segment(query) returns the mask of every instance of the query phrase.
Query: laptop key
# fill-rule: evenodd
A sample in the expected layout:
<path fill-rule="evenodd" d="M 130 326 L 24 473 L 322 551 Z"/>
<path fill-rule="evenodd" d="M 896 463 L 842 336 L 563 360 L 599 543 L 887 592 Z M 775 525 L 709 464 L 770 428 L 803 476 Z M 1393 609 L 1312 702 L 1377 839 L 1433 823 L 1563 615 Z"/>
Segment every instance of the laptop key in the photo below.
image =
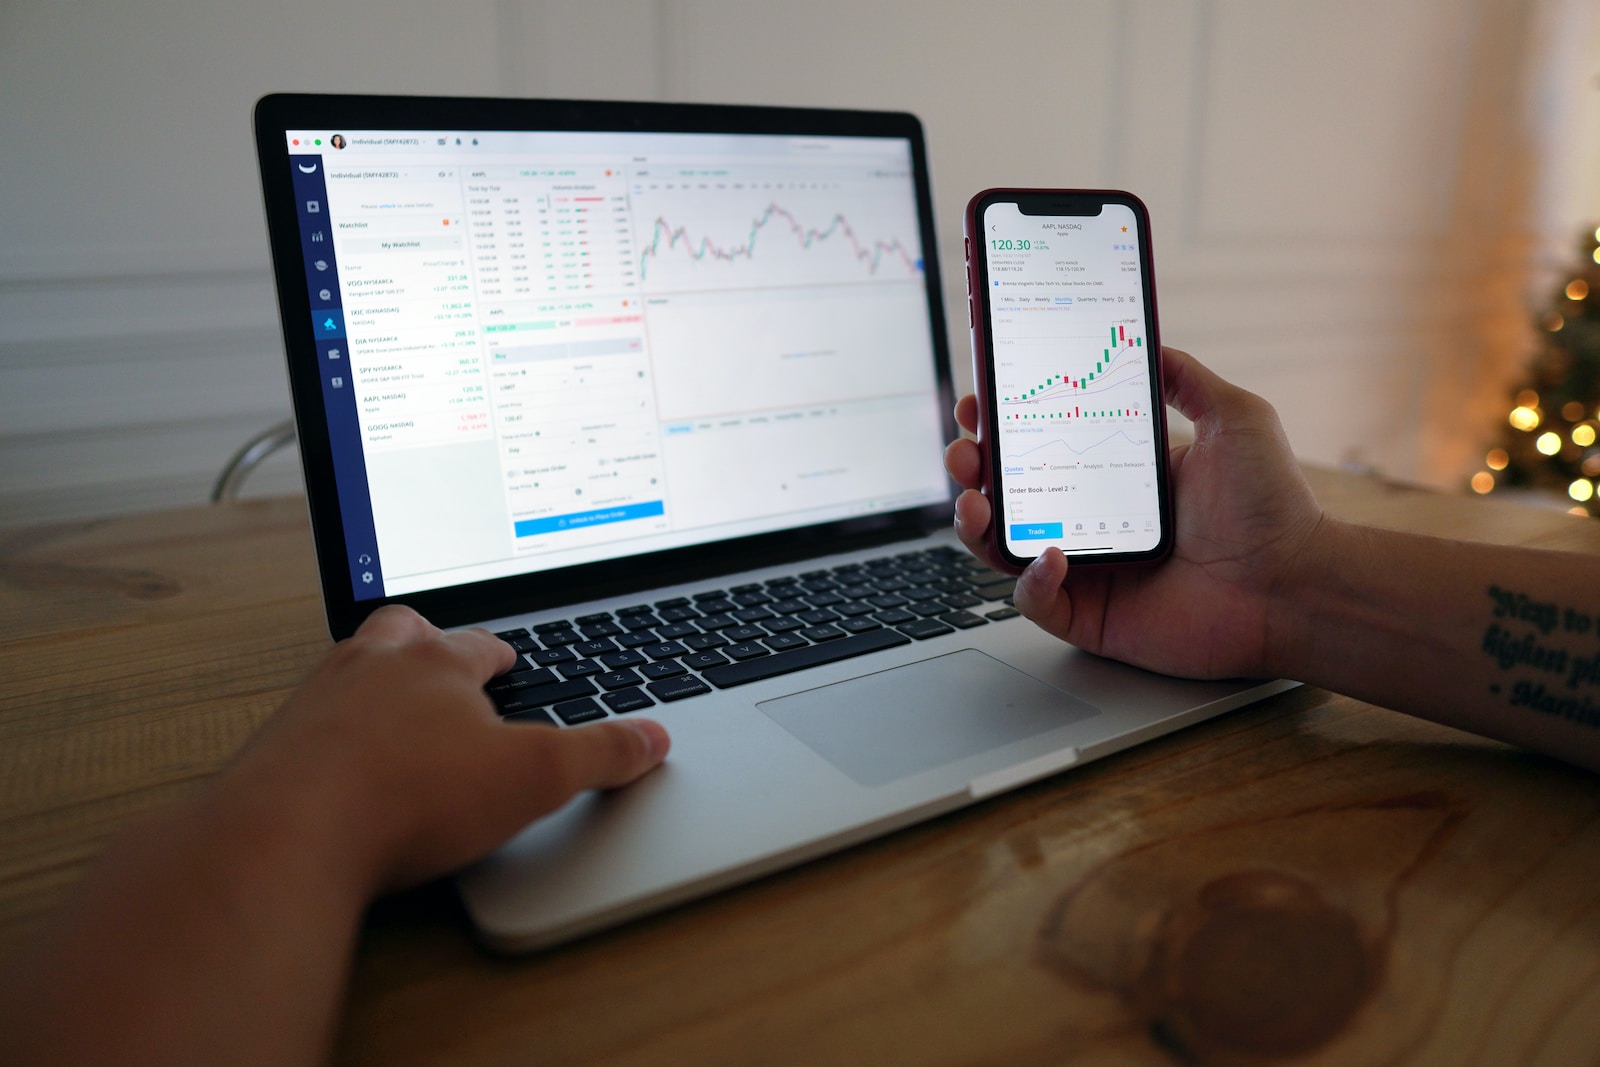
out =
<path fill-rule="evenodd" d="M 1016 579 L 1008 578 L 1004 581 L 980 586 L 975 590 L 976 594 L 987 600 L 1000 600 L 1010 597 L 1014 592 L 1016 585 Z"/>
<path fill-rule="evenodd" d="M 508 674 L 536 669 L 536 664 L 530 664 L 528 660 L 521 655 L 518 655 L 515 662 L 502 674 Z"/>
<path fill-rule="evenodd" d="M 503 674 L 493 679 L 484 688 L 491 693 L 511 691 L 532 686 L 546 684 L 557 680 L 555 673 L 546 668 L 533 668 L 535 669 Z"/>
<path fill-rule="evenodd" d="M 667 641 L 645 646 L 642 651 L 653 660 L 664 660 L 684 654 L 688 650 L 684 645 L 674 641 Z"/>
<path fill-rule="evenodd" d="M 752 641 L 767 636 L 767 631 L 758 626 L 750 625 L 743 625 L 731 628 L 722 631 L 722 636 L 735 643 Z"/>
<path fill-rule="evenodd" d="M 609 691 L 640 685 L 641 679 L 637 673 L 630 669 L 622 669 L 596 675 L 594 679 L 602 689 Z"/>
<path fill-rule="evenodd" d="M 698 621 L 698 625 L 705 631 L 719 630 L 736 626 L 741 624 L 730 614 L 725 612 L 719 612 L 707 615 Z"/>
<path fill-rule="evenodd" d="M 575 630 L 556 630 L 539 634 L 540 639 L 547 649 L 577 644 L 585 639 Z"/>
<path fill-rule="evenodd" d="M 526 653 L 540 649 L 539 642 L 525 632 L 519 636 L 502 639 L 519 653 Z"/>
<path fill-rule="evenodd" d="M 673 622 L 656 628 L 657 635 L 664 641 L 676 639 L 695 634 L 700 632 L 697 628 L 687 622 Z"/>
<path fill-rule="evenodd" d="M 721 689 L 757 681 L 901 645 L 911 644 L 909 638 L 893 629 L 881 629 L 846 637 L 819 645 L 812 645 L 719 667 L 711 667 L 704 670 L 704 678 Z"/>
<path fill-rule="evenodd" d="M 659 612 L 659 616 L 665 623 L 680 623 L 686 620 L 700 618 L 700 612 L 691 607 L 685 605 L 664 608 Z"/>
<path fill-rule="evenodd" d="M 658 643 L 661 639 L 649 629 L 638 629 L 616 638 L 616 643 L 625 649 L 634 649 L 653 644 Z"/>
<path fill-rule="evenodd" d="M 682 658 L 682 663 L 688 667 L 700 670 L 715 666 L 726 664 L 729 660 L 719 652 L 708 651 L 696 653 Z"/>
<path fill-rule="evenodd" d="M 955 632 L 953 627 L 934 618 L 924 618 L 913 622 L 900 625 L 896 629 L 900 632 L 918 640 L 922 640 L 943 634 Z"/>
<path fill-rule="evenodd" d="M 960 593 L 948 594 L 941 597 L 942 602 L 951 608 L 958 610 L 978 606 L 983 602 L 980 598 L 967 593 Z"/>
<path fill-rule="evenodd" d="M 646 678 L 654 680 L 673 677 L 687 673 L 686 668 L 680 663 L 675 660 L 668 659 L 663 661 L 646 664 L 637 668 L 638 672 Z"/>
<path fill-rule="evenodd" d="M 567 648 L 543 649 L 529 654 L 534 663 L 543 666 L 550 666 L 571 661 L 577 658 L 576 654 Z"/>
<path fill-rule="evenodd" d="M 635 687 L 603 694 L 601 698 L 610 709 L 615 713 L 621 714 L 653 706 L 655 702 L 640 689 Z"/>
<path fill-rule="evenodd" d="M 526 628 L 517 628 L 504 631 L 495 632 L 495 636 L 500 638 L 508 642 L 514 638 L 521 637 L 526 637 L 530 634 Z"/>
<path fill-rule="evenodd" d="M 555 705 L 552 710 L 562 721 L 569 726 L 604 718 L 606 713 L 592 697 L 585 697 Z"/>
<path fill-rule="evenodd" d="M 913 621 L 918 617 L 911 612 L 898 608 L 877 612 L 872 617 L 887 626 L 893 626 Z"/>
<path fill-rule="evenodd" d="M 736 662 L 770 654 L 769 649 L 764 646 L 753 641 L 733 643 L 721 651 Z"/>
<path fill-rule="evenodd" d="M 592 657 L 611 652 L 616 652 L 618 646 L 608 638 L 596 640 L 587 640 L 570 647 L 576 654 L 583 657 Z"/>
<path fill-rule="evenodd" d="M 937 619 L 959 629 L 967 629 L 988 624 L 987 620 L 970 612 L 962 610 L 939 615 Z"/>
<path fill-rule="evenodd" d="M 806 624 L 798 619 L 790 617 L 781 617 L 763 623 L 764 628 L 771 634 L 784 633 L 800 629 Z"/>
<path fill-rule="evenodd" d="M 835 621 L 840 617 L 830 610 L 822 609 L 815 609 L 799 613 L 798 618 L 808 624 L 816 626 Z"/>
<path fill-rule="evenodd" d="M 882 624 L 874 619 L 863 617 L 857 617 L 844 620 L 836 624 L 839 628 L 849 633 L 859 633 L 881 628 Z"/>
<path fill-rule="evenodd" d="M 985 617 L 993 621 L 999 621 L 1016 617 L 1021 614 L 1018 610 L 1013 607 L 1001 607 L 985 613 Z"/>
<path fill-rule="evenodd" d="M 810 644 L 804 638 L 792 633 L 780 633 L 762 639 L 763 643 L 775 651 L 786 651 L 793 648 L 806 647 Z"/>
<path fill-rule="evenodd" d="M 648 662 L 645 653 L 634 650 L 627 650 L 600 655 L 599 659 L 606 667 L 612 670 L 619 670 Z"/>
<path fill-rule="evenodd" d="M 728 644 L 727 639 L 718 634 L 712 633 L 705 633 L 686 636 L 681 643 L 698 652 L 702 652 Z"/>
<path fill-rule="evenodd" d="M 602 673 L 604 669 L 601 665 L 589 659 L 581 659 L 570 663 L 562 664 L 557 668 L 563 677 L 570 679 L 595 674 Z"/>
<path fill-rule="evenodd" d="M 545 708 L 534 707 L 503 715 L 504 720 L 522 723 L 555 726 L 555 720 Z"/>
<path fill-rule="evenodd" d="M 681 677 L 649 682 L 645 688 L 660 701 L 669 702 L 712 691 L 709 686 L 699 678 L 692 675 L 685 675 Z"/>
<path fill-rule="evenodd" d="M 812 626 L 798 631 L 800 635 L 814 642 L 823 642 L 837 639 L 845 636 L 843 631 L 830 624 Z"/>
<path fill-rule="evenodd" d="M 568 620 L 553 620 L 534 625 L 532 629 L 535 634 L 542 634 L 573 629 L 573 623 Z"/>
<path fill-rule="evenodd" d="M 578 678 L 570 680 L 514 690 L 515 701 L 500 704 L 502 714 L 508 715 L 513 712 L 537 706 L 546 705 L 594 694 L 597 688 L 586 678 Z"/>
<path fill-rule="evenodd" d="M 613 619 L 610 612 L 599 612 L 577 617 L 572 621 L 580 628 L 584 628 L 597 623 L 609 622 Z"/>

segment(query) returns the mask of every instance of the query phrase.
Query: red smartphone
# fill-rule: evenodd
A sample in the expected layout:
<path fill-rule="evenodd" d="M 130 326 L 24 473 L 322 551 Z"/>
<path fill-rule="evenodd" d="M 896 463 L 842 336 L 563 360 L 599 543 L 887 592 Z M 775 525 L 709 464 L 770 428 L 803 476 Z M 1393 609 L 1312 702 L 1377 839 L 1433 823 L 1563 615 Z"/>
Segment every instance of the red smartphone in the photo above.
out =
<path fill-rule="evenodd" d="M 1017 570 L 1051 546 L 1059 547 L 1075 565 L 1158 562 L 1170 553 L 1174 535 L 1158 325 L 1147 208 L 1136 196 L 1122 191 L 1062 189 L 989 189 L 971 198 L 965 218 L 968 293 L 984 491 L 994 508 L 989 538 L 995 557 Z"/>

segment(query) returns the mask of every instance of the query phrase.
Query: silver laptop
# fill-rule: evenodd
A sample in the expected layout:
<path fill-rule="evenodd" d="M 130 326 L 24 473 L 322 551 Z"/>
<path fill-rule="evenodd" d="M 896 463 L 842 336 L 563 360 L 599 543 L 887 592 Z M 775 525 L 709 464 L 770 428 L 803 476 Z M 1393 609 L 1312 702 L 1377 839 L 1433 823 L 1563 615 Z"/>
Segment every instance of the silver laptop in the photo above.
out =
<path fill-rule="evenodd" d="M 518 667 L 487 687 L 502 715 L 563 730 L 626 714 L 656 716 L 674 737 L 668 763 L 629 789 L 580 797 L 459 877 L 465 902 L 487 945 L 516 952 L 567 940 L 949 811 L 1280 691 L 1288 682 L 1179 682 L 1085 655 L 1038 631 L 1009 605 L 1013 581 L 974 562 L 948 532 L 954 490 L 941 467 L 952 399 L 925 149 L 920 124 L 907 114 L 685 105 L 275 95 L 257 104 L 255 126 L 310 512 L 331 634 L 342 639 L 379 605 L 406 602 L 443 627 L 487 626 L 519 650 Z"/>

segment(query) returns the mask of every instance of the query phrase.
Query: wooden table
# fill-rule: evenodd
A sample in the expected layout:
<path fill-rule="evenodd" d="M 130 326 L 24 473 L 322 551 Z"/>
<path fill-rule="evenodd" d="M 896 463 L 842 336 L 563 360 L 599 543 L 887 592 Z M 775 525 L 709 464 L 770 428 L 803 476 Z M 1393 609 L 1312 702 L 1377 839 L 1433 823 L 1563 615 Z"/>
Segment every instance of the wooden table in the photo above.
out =
<path fill-rule="evenodd" d="M 505 961 L 479 951 L 446 884 L 383 901 L 372 913 L 361 947 L 336 1060 L 364 1064 L 1018 1064 L 1321 1063 L 1562 1064 L 1600 1060 L 1600 778 L 1552 761 L 1321 691 L 1302 689 L 920 827 L 543 955 Z M 193 788 L 227 759 L 327 647 L 302 503 L 278 500 L 0 532 L 0 952 L 50 909 L 122 823 Z M 1310 471 L 1320 496 L 1335 514 L 1427 532 L 1588 552 L 1600 552 L 1600 523 L 1552 512 L 1414 490 L 1355 475 Z"/>

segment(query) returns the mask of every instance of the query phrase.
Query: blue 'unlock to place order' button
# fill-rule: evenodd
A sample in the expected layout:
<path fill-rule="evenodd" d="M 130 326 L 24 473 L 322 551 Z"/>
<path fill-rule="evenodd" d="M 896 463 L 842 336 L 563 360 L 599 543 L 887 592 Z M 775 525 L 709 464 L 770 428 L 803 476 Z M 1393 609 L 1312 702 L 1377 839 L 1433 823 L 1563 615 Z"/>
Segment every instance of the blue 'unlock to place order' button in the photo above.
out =
<path fill-rule="evenodd" d="M 1063 525 L 1059 523 L 1034 523 L 1030 524 L 1013 524 L 1010 528 L 1010 539 L 1015 541 L 1042 539 L 1058 539 L 1063 537 Z"/>
<path fill-rule="evenodd" d="M 664 501 L 656 501 L 518 521 L 515 525 L 515 536 L 521 537 L 657 516 L 664 514 Z"/>

